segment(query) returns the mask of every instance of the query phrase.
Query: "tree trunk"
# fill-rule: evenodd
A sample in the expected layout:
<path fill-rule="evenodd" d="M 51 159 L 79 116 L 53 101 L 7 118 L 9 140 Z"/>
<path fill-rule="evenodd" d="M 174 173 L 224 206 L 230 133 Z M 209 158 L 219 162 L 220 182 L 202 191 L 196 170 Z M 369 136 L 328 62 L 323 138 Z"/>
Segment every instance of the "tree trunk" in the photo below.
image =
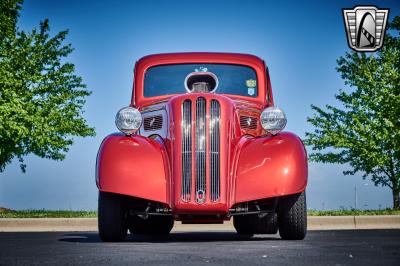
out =
<path fill-rule="evenodd" d="M 400 188 L 397 187 L 392 189 L 393 199 L 393 209 L 398 210 L 400 210 L 400 198 L 399 196 L 400 192 Z"/>

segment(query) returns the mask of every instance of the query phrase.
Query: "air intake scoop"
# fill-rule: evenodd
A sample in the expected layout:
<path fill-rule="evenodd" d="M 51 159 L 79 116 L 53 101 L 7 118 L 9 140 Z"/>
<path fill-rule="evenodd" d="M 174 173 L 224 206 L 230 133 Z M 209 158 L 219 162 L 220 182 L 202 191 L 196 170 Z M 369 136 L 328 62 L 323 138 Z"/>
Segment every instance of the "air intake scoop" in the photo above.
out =
<path fill-rule="evenodd" d="M 218 79 L 216 75 L 214 73 L 210 72 L 191 72 L 185 79 L 184 84 L 185 82 L 185 87 L 188 92 L 213 92 L 217 89 L 218 85 Z"/>

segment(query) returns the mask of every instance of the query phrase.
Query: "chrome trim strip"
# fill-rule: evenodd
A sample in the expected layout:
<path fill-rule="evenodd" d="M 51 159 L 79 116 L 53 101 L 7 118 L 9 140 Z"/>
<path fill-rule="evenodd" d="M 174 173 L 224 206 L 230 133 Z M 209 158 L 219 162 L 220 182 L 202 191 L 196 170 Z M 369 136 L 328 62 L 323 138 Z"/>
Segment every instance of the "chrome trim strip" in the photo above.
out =
<path fill-rule="evenodd" d="M 218 201 L 220 197 L 220 103 L 216 100 L 212 100 L 210 104 L 210 148 L 210 197 L 211 201 Z"/>
<path fill-rule="evenodd" d="M 151 106 L 144 107 L 140 110 L 142 114 L 143 113 L 151 112 L 153 111 L 166 110 L 166 108 L 165 104 L 159 103 Z"/>
<path fill-rule="evenodd" d="M 192 104 L 190 100 L 185 100 L 182 105 L 182 113 L 181 115 L 182 119 L 182 123 L 181 127 L 182 131 L 182 180 L 181 197 L 183 201 L 190 201 L 191 197 L 192 175 L 192 131 L 191 127 L 192 121 Z"/>

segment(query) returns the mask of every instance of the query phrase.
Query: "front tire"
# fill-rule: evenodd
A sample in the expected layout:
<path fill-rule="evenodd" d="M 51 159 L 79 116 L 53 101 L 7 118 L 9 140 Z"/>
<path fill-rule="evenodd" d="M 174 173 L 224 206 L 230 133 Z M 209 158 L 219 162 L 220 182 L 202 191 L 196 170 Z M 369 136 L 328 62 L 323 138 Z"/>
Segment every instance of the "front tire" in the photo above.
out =
<path fill-rule="evenodd" d="M 125 240 L 127 233 L 127 228 L 125 216 L 125 210 L 123 200 L 119 195 L 103 192 L 99 192 L 98 207 L 98 224 L 99 234 L 102 241 L 111 242 L 119 242 Z"/>
<path fill-rule="evenodd" d="M 302 193 L 286 196 L 280 199 L 278 211 L 278 217 L 279 233 L 282 239 L 289 240 L 301 240 L 305 238 L 307 231 L 307 216 L 306 199 L 306 195 L 304 191 Z"/>

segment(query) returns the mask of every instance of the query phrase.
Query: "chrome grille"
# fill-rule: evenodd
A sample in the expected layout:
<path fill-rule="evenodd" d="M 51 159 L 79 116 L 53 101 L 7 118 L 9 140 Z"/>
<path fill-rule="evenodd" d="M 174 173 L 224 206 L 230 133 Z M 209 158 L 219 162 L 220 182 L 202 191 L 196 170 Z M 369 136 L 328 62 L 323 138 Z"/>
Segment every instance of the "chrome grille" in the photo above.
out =
<path fill-rule="evenodd" d="M 194 187 L 195 191 L 194 200 L 198 203 L 204 203 L 209 192 L 209 199 L 214 202 L 220 200 L 220 118 L 221 114 L 219 101 L 215 100 L 211 100 L 208 105 L 205 98 L 199 97 L 193 103 L 189 100 L 185 100 L 182 105 L 182 186 L 181 197 L 183 201 L 190 201 L 192 198 L 192 182 L 194 182 Z M 207 187 L 207 166 L 209 166 L 209 187 Z M 194 146 L 191 140 L 194 133 Z M 192 144 L 195 148 L 192 154 Z M 192 173 L 192 164 L 194 167 L 194 173 Z M 209 120 L 206 119 L 209 115 Z M 192 121 L 194 126 L 192 128 Z M 193 111 L 194 117 L 192 116 Z"/>
<path fill-rule="evenodd" d="M 144 129 L 146 131 L 151 131 L 160 130 L 162 127 L 163 122 L 163 118 L 162 115 L 155 115 L 157 116 L 153 116 L 145 117 L 143 121 Z"/>
<path fill-rule="evenodd" d="M 242 129 L 249 129 L 253 130 L 257 129 L 257 125 L 258 121 L 257 118 L 253 117 L 245 116 L 240 116 L 240 125 Z"/>
<path fill-rule="evenodd" d="M 183 101 L 182 110 L 182 179 L 181 198 L 185 201 L 189 201 L 191 196 L 192 176 L 192 131 L 191 127 L 192 119 L 192 105 L 190 100 Z"/>
<path fill-rule="evenodd" d="M 198 98 L 196 101 L 196 127 L 195 148 L 196 170 L 196 181 L 195 185 L 196 191 L 196 201 L 200 203 L 204 202 L 206 195 L 206 100 L 203 98 Z"/>
<path fill-rule="evenodd" d="M 210 197 L 211 201 L 217 201 L 220 196 L 220 126 L 219 128 L 220 122 L 220 106 L 217 100 L 212 100 L 210 106 Z"/>

